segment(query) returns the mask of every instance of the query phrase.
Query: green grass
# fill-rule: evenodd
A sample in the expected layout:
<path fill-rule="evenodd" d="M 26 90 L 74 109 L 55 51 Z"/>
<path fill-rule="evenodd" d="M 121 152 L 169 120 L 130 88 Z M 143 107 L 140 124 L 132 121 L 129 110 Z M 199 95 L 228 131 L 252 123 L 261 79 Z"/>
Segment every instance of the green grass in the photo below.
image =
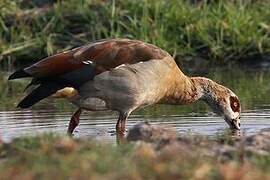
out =
<path fill-rule="evenodd" d="M 168 51 L 175 56 L 198 56 L 206 58 L 211 62 L 225 63 L 259 55 L 268 55 L 270 51 L 270 4 L 267 0 L 253 1 L 236 1 L 232 0 L 224 1 L 218 0 L 201 3 L 191 3 L 191 0 L 172 0 L 168 1 L 164 0 L 113 0 L 109 1 L 95 0 L 88 0 L 74 1 L 70 0 L 54 2 L 47 0 L 41 2 L 51 2 L 45 5 L 36 1 L 15 1 L 1 0 L 0 5 L 1 9 L 0 14 L 0 55 L 5 65 L 16 60 L 21 63 L 32 62 L 48 55 L 87 43 L 94 40 L 106 38 L 124 37 L 134 39 L 139 39 L 144 41 L 153 43 Z"/>
<path fill-rule="evenodd" d="M 130 144 L 116 145 L 100 143 L 89 139 L 79 140 L 75 140 L 68 137 L 62 137 L 54 135 L 41 135 L 43 136 L 16 139 L 11 144 L 0 144 L 0 173 L 1 179 L 96 179 L 255 179 L 265 179 L 269 178 L 269 156 L 255 156 L 242 162 L 237 158 L 225 161 L 221 161 L 219 156 L 215 157 L 200 155 L 199 151 L 190 152 L 176 148 L 166 149 L 159 152 L 156 152 L 151 145 L 143 143 L 139 145 Z"/>

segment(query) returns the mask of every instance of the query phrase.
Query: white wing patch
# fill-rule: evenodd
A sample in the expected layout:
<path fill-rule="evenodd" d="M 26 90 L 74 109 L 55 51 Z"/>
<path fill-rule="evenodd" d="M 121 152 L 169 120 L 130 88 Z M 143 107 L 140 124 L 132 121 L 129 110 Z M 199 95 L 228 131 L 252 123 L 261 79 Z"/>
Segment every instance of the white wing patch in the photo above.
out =
<path fill-rule="evenodd" d="M 118 68 L 126 66 L 125 64 L 122 64 L 118 66 L 113 69 L 118 69 Z"/>
<path fill-rule="evenodd" d="M 81 63 L 88 65 L 92 65 L 94 63 L 92 61 L 88 60 L 89 61 L 84 61 Z"/>
<path fill-rule="evenodd" d="M 128 64 L 122 64 L 118 66 L 113 69 L 118 69 L 125 66 L 131 66 Z M 145 63 L 142 61 L 139 62 L 135 64 L 138 64 Z"/>

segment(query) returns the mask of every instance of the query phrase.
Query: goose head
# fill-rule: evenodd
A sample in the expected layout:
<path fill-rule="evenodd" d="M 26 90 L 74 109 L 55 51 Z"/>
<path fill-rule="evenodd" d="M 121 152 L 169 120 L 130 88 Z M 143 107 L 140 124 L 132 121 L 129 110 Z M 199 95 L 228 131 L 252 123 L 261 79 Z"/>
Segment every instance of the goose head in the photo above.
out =
<path fill-rule="evenodd" d="M 235 93 L 228 88 L 222 85 L 215 82 L 210 79 L 202 77 L 192 77 L 191 80 L 196 93 L 195 92 L 194 100 L 198 99 L 202 100 L 208 104 L 214 113 L 218 114 L 219 116 L 223 117 L 226 122 L 230 127 L 232 129 L 240 130 L 240 125 L 241 107 L 239 99 Z"/>
<path fill-rule="evenodd" d="M 232 91 L 225 87 L 221 87 L 226 91 L 219 91 L 216 93 L 215 94 L 213 99 L 213 95 L 211 98 L 207 98 L 207 102 L 213 111 L 214 112 L 219 115 L 223 117 L 226 122 L 230 127 L 232 129 L 240 130 L 241 122 L 240 124 L 240 119 L 241 109 L 240 102 L 238 98 Z"/>

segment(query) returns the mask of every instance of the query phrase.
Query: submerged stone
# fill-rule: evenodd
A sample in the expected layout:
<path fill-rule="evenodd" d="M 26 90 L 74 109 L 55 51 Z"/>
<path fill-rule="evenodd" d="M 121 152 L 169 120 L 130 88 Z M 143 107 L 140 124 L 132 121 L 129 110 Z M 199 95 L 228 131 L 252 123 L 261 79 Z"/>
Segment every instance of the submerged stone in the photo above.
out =
<path fill-rule="evenodd" d="M 247 140 L 246 138 L 245 143 L 246 149 L 254 153 L 254 152 L 257 153 L 264 155 L 266 155 L 270 153 L 270 128 L 269 128 L 261 130 L 259 133 L 258 133 L 254 135 L 247 137 Z"/>
<path fill-rule="evenodd" d="M 195 135 L 197 136 L 188 135 L 178 136 L 175 130 L 171 128 L 169 129 L 165 127 L 157 125 L 151 125 L 150 123 L 144 122 L 145 123 L 140 123 L 131 128 L 127 136 L 127 141 L 134 141 L 150 143 L 157 151 L 171 152 L 167 154 L 179 152 L 186 154 L 194 154 L 198 153 L 204 156 L 213 156 L 221 158 L 221 160 L 228 160 L 237 157 L 241 159 L 250 155 L 249 151 L 254 154 L 263 155 L 269 155 L 270 151 L 270 128 L 265 129 L 254 135 L 246 137 L 235 138 L 232 136 L 233 143 L 229 143 L 225 141 L 220 141 L 216 139 L 211 139 L 206 136 Z"/>
<path fill-rule="evenodd" d="M 169 142 L 177 139 L 176 131 L 174 129 L 170 128 L 165 128 L 162 126 L 155 125 L 155 126 L 147 122 L 142 122 L 144 123 L 139 123 L 137 124 L 129 130 L 129 132 L 127 136 L 127 140 L 130 141 L 137 141 L 139 140 L 147 142 Z"/>

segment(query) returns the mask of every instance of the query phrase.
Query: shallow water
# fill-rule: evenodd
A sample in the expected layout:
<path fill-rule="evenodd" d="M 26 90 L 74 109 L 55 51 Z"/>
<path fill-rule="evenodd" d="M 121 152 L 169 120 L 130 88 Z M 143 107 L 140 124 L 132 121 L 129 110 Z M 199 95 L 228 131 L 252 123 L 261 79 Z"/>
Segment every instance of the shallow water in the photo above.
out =
<path fill-rule="evenodd" d="M 16 137 L 27 135 L 34 135 L 45 132 L 53 132 L 62 134 L 66 133 L 69 120 L 76 108 L 63 101 L 50 99 L 39 104 L 28 110 L 19 110 L 15 108 L 16 104 L 23 95 L 23 88 L 26 84 L 26 81 L 16 81 L 9 83 L 6 82 L 7 73 L 2 73 L 0 81 L 1 86 L 0 90 L 1 94 L 0 115 L 0 138 L 5 141 L 9 141 Z M 270 127 L 270 72 L 252 72 L 248 71 L 242 72 L 234 72 L 227 75 L 227 71 L 214 71 L 206 74 L 205 75 L 222 83 L 234 90 L 240 98 L 243 110 L 241 121 L 242 128 L 241 133 L 247 135 L 253 134 L 264 128 Z M 211 136 L 228 132 L 228 128 L 223 119 L 215 115 L 202 103 L 185 106 L 167 106 L 161 105 L 152 107 L 133 113 L 128 120 L 127 129 L 139 122 L 148 121 L 154 124 L 162 124 L 163 126 L 176 128 L 179 133 L 201 134 Z M 92 137 L 108 141 L 115 141 L 114 129 L 118 114 L 110 112 L 100 113 L 87 112 L 85 111 L 81 117 L 80 125 L 75 129 L 75 137 Z"/>
<path fill-rule="evenodd" d="M 62 134 L 66 133 L 68 123 L 71 113 L 66 111 L 62 112 L 51 110 L 37 110 L 33 111 L 27 110 L 29 111 L 0 111 L 0 137 L 5 141 L 9 141 L 13 138 L 25 135 L 34 135 L 46 132 L 53 132 Z M 224 133 L 228 131 L 228 128 L 223 119 L 212 114 L 193 113 L 192 115 L 185 116 L 177 115 L 154 117 L 139 115 L 134 115 L 129 118 L 127 125 L 127 129 L 139 122 L 148 121 L 154 124 L 161 124 L 167 127 L 173 127 L 177 129 L 177 132 L 181 133 L 202 134 L 211 136 Z M 106 113 L 106 115 L 93 116 L 91 113 L 86 112 L 82 115 L 80 124 L 76 129 L 74 133 L 75 137 L 92 137 L 109 141 L 115 139 L 114 130 L 117 117 L 115 114 L 113 116 Z M 270 127 L 270 109 L 261 109 L 259 110 L 252 110 L 243 112 L 241 120 L 242 120 L 242 134 L 248 135 L 253 134 L 266 127 Z"/>

